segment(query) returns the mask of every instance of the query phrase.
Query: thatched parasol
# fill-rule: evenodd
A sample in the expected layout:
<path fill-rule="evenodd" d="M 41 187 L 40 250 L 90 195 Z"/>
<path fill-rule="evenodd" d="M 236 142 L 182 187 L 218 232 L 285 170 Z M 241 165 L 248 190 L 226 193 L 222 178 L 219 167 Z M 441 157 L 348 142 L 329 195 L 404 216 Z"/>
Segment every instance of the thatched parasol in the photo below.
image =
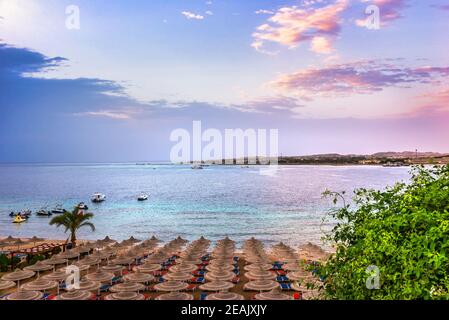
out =
<path fill-rule="evenodd" d="M 206 300 L 244 300 L 244 296 L 236 293 L 227 292 L 227 291 L 217 293 L 208 295 L 206 298 Z"/>
<path fill-rule="evenodd" d="M 168 273 L 162 277 L 167 280 L 178 281 L 187 281 L 191 279 L 192 279 L 192 275 L 190 273 L 186 272 L 175 272 L 171 273 Z"/>
<path fill-rule="evenodd" d="M 82 290 L 73 290 L 75 291 L 71 291 L 58 295 L 56 298 L 56 300 L 90 300 L 93 296 L 93 294 L 91 292 Z"/>
<path fill-rule="evenodd" d="M 114 277 L 114 274 L 109 272 L 101 271 L 103 270 L 98 270 L 98 271 L 87 275 L 84 277 L 88 280 L 94 281 L 102 283 L 107 283 L 111 281 Z"/>
<path fill-rule="evenodd" d="M 272 280 L 276 278 L 278 276 L 274 273 L 269 271 L 258 269 L 260 270 L 253 270 L 245 273 L 245 277 L 249 279 L 250 280 Z"/>
<path fill-rule="evenodd" d="M 154 280 L 154 276 L 151 275 L 146 273 L 136 272 L 138 273 L 132 273 L 125 275 L 124 279 L 127 281 L 132 282 L 143 283 L 147 283 Z"/>
<path fill-rule="evenodd" d="M 190 273 L 198 269 L 198 266 L 194 264 L 181 263 L 174 266 L 169 269 L 170 272 L 185 272 Z"/>
<path fill-rule="evenodd" d="M 110 294 L 104 298 L 106 299 L 104 300 L 145 300 L 145 296 L 142 294 L 141 294 L 134 292 L 120 292 L 116 293 Z"/>
<path fill-rule="evenodd" d="M 16 283 L 12 281 L 0 281 L 0 291 L 3 290 L 5 290 L 13 287 L 16 286 Z"/>
<path fill-rule="evenodd" d="M 58 287 L 58 282 L 41 278 L 41 279 L 36 280 L 31 282 L 29 282 L 21 286 L 21 289 L 27 291 L 44 291 L 52 289 Z"/>
<path fill-rule="evenodd" d="M 185 293 L 177 292 L 170 292 L 170 293 L 159 295 L 161 296 L 156 297 L 156 300 L 173 300 L 177 301 L 188 300 L 194 300 L 193 295 Z"/>
<path fill-rule="evenodd" d="M 255 299 L 258 300 L 293 300 L 293 297 L 285 294 L 281 293 L 279 287 L 268 292 L 258 293 L 260 294 L 255 295 Z"/>
<path fill-rule="evenodd" d="M 158 291 L 168 291 L 166 292 L 180 291 L 184 290 L 188 288 L 188 284 L 184 282 L 176 281 L 165 281 L 167 282 L 163 282 L 156 285 L 153 287 Z"/>
<path fill-rule="evenodd" d="M 279 283 L 276 282 L 272 280 L 258 280 L 254 281 L 250 281 L 244 285 L 244 289 L 248 290 L 259 291 L 269 291 L 279 287 Z"/>
<path fill-rule="evenodd" d="M 206 274 L 205 278 L 210 281 L 229 281 L 233 279 L 236 275 L 233 272 L 225 270 L 218 270 L 216 271 L 210 272 L 206 273 Z"/>
<path fill-rule="evenodd" d="M 28 270 L 24 270 L 16 269 L 15 271 L 2 276 L 1 280 L 6 281 L 12 281 L 17 282 L 17 288 L 21 287 L 20 286 L 20 281 L 23 280 L 28 279 L 34 276 L 36 272 Z"/>
<path fill-rule="evenodd" d="M 38 291 L 25 291 L 19 290 L 11 294 L 6 297 L 6 300 L 38 300 L 42 299 L 43 295 L 44 294 Z"/>
<path fill-rule="evenodd" d="M 159 264 L 154 264 L 146 263 L 144 264 L 136 267 L 136 269 L 140 272 L 145 273 L 149 273 L 160 270 L 161 269 L 161 265 Z"/>
<path fill-rule="evenodd" d="M 230 282 L 224 281 L 212 281 L 214 282 L 209 282 L 205 284 L 199 286 L 200 289 L 206 291 L 214 291 L 216 292 L 230 289 L 234 287 L 234 284 Z"/>
<path fill-rule="evenodd" d="M 142 284 L 135 282 L 126 282 L 118 284 L 117 284 L 111 287 L 110 290 L 112 292 L 137 292 L 145 290 L 145 286 Z"/>

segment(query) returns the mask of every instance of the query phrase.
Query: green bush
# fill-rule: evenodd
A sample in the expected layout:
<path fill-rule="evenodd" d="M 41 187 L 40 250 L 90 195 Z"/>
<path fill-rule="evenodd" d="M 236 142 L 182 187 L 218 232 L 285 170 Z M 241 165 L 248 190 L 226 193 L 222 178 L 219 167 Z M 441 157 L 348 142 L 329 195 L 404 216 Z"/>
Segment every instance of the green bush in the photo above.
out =
<path fill-rule="evenodd" d="M 336 249 L 335 254 L 319 269 L 319 275 L 325 279 L 324 296 L 329 299 L 449 299 L 449 166 L 436 166 L 429 169 L 422 167 L 414 167 L 411 172 L 412 176 L 410 183 L 398 183 L 381 191 L 361 189 L 355 191 L 354 203 L 351 205 L 344 203 L 342 208 L 332 210 L 329 215 L 338 222 L 327 238 Z M 373 274 L 367 271 L 368 266 L 377 266 L 379 273 L 379 289 L 368 289 L 367 282 L 371 284 Z M 343 194 L 326 191 L 325 195 L 333 197 L 334 203 L 344 199 Z"/>

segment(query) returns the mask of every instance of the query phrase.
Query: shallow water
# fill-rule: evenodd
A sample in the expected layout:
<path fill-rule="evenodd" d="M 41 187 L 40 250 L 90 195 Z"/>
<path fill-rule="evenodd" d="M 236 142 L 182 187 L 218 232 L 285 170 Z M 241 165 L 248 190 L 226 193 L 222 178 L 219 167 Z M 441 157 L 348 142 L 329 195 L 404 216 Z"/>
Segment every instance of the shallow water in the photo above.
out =
<path fill-rule="evenodd" d="M 129 237 L 146 238 L 154 234 L 166 241 L 179 235 L 191 240 L 202 235 L 214 240 L 228 236 L 239 242 L 249 237 L 254 236 L 268 243 L 283 241 L 291 245 L 297 245 L 309 241 L 320 243 L 322 218 L 333 204 L 328 200 L 322 199 L 321 195 L 326 189 L 349 192 L 360 187 L 382 188 L 395 182 L 407 180 L 409 168 L 388 168 L 373 166 L 280 166 L 275 176 L 261 175 L 258 167 L 244 168 L 237 166 L 213 166 L 200 170 L 192 170 L 189 166 L 117 164 L 85 165 L 0 165 L 0 236 L 30 237 L 35 236 L 57 239 L 67 239 L 64 231 L 48 224 L 50 218 L 33 216 L 25 224 L 13 225 L 8 213 L 26 208 L 36 211 L 44 207 L 50 209 L 59 203 L 67 209 L 84 200 L 89 206 L 89 211 L 94 213 L 95 232 L 85 229 L 79 232 L 79 238 L 96 239 L 108 235 L 119 241 Z M 95 191 L 107 194 L 107 201 L 100 204 L 93 204 L 88 201 Z M 145 202 L 138 202 L 135 197 L 142 192 L 150 193 L 150 199 Z"/>

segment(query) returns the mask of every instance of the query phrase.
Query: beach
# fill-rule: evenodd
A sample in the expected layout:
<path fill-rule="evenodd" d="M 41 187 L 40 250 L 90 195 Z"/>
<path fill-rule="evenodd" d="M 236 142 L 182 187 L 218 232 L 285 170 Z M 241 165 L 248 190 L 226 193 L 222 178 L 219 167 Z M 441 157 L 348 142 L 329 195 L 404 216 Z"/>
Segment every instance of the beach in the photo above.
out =
<path fill-rule="evenodd" d="M 330 254 L 317 246 L 310 243 L 295 249 L 280 243 L 272 247 L 265 248 L 262 242 L 252 238 L 246 240 L 241 248 L 237 247 L 232 239 L 226 238 L 213 243 L 203 237 L 191 242 L 178 237 L 167 243 L 160 242 L 155 236 L 144 241 L 132 238 L 119 243 L 109 238 L 92 242 L 80 240 L 77 248 L 66 250 L 64 245 L 65 241 L 46 239 L 35 243 L 30 239 L 20 239 L 25 243 L 19 246 L 22 252 L 48 243 L 59 245 L 64 252 L 50 251 L 46 252 L 45 259 L 41 263 L 64 257 L 67 252 L 74 252 L 79 248 L 92 248 L 82 256 L 75 255 L 70 259 L 66 259 L 54 265 L 54 270 L 46 270 L 39 275 L 40 279 L 57 272 L 69 264 L 80 265 L 79 263 L 106 252 L 114 252 L 106 259 L 102 259 L 97 265 L 93 264 L 81 273 L 83 277 L 97 273 L 101 269 L 117 265 L 123 257 L 127 257 L 131 251 L 133 257 L 139 257 L 123 267 L 120 272 L 115 272 L 114 278 L 118 277 L 114 284 L 127 283 L 127 276 L 140 274 L 139 267 L 152 262 L 152 266 L 160 264 L 154 272 L 150 272 L 152 278 L 139 293 L 147 299 L 152 300 L 167 297 L 165 289 L 157 290 L 157 285 L 165 282 L 160 279 L 170 280 L 167 276 L 183 274 L 173 270 L 195 264 L 192 272 L 187 272 L 187 278 L 178 284 L 188 283 L 188 287 L 179 291 L 195 300 L 200 300 L 213 293 L 208 290 L 202 290 L 203 286 L 215 280 L 208 277 L 219 272 L 226 274 L 227 267 L 232 266 L 230 270 L 234 270 L 231 277 L 223 281 L 233 287 L 225 292 L 241 297 L 245 300 L 253 300 L 259 291 L 248 289 L 248 284 L 255 280 L 247 274 L 252 270 L 262 270 L 263 266 L 267 264 L 268 277 L 265 281 L 278 284 L 279 289 L 261 290 L 267 292 L 276 291 L 272 294 L 278 294 L 286 299 L 300 298 L 305 299 L 319 299 L 318 289 L 310 290 L 304 286 L 292 290 L 291 285 L 295 282 L 283 277 L 293 274 L 286 266 L 290 265 L 290 269 L 297 272 L 301 271 L 301 275 L 310 280 L 314 277 L 306 267 L 312 263 L 325 261 Z M 105 299 L 115 291 L 107 291 L 99 292 L 91 297 L 100 300 Z M 4 297 L 17 291 L 15 286 L 1 292 Z M 26 288 L 26 284 L 37 280 L 33 276 L 20 283 L 22 287 Z M 56 289 L 45 292 L 54 300 L 58 293 Z M 4 251 L 12 250 L 17 251 L 17 246 L 3 246 Z M 22 270 L 27 270 L 27 263 L 23 262 L 21 266 Z M 2 277 L 11 272 L 3 272 Z M 106 281 L 102 284 L 107 285 L 110 281 Z M 277 283 L 269 279 L 276 279 Z M 209 269 L 214 266 L 218 269 Z M 111 282 L 110 288 L 114 288 Z M 223 290 L 215 290 L 219 293 Z"/>

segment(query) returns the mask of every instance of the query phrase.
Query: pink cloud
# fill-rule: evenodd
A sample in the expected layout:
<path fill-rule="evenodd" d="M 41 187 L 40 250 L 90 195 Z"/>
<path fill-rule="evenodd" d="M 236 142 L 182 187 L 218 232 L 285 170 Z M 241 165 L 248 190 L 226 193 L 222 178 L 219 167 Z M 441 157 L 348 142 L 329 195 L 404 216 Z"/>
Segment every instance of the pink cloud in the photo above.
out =
<path fill-rule="evenodd" d="M 384 26 L 393 21 L 398 19 L 402 17 L 401 11 L 407 7 L 406 0 L 361 0 L 368 5 L 376 5 L 379 9 L 380 21 L 380 25 Z M 365 19 L 361 19 L 356 21 L 357 26 L 365 27 Z"/>
<path fill-rule="evenodd" d="M 282 75 L 271 84 L 282 90 L 290 92 L 302 97 L 307 97 L 311 98 L 319 96 L 329 97 L 342 96 L 347 96 L 353 94 L 369 94 L 381 91 L 385 88 L 402 86 L 407 87 L 414 83 L 439 83 L 440 79 L 449 76 L 449 67 L 423 67 L 415 68 L 396 66 L 389 61 L 365 60 L 351 63 L 330 65 L 322 68 L 308 68 L 294 73 Z"/>
<path fill-rule="evenodd" d="M 264 52 L 264 47 L 267 42 L 271 42 L 292 48 L 298 47 L 301 42 L 312 41 L 312 47 L 312 51 L 323 53 L 322 46 L 316 44 L 319 41 L 322 45 L 325 41 L 328 48 L 332 40 L 339 34 L 341 28 L 340 21 L 340 14 L 348 7 L 348 0 L 337 0 L 326 6 L 317 8 L 310 6 L 301 8 L 296 6 L 286 7 L 281 8 L 263 24 L 259 26 L 253 34 L 253 39 L 252 47 L 259 51 Z M 313 41 L 316 41 L 314 46 Z"/>

